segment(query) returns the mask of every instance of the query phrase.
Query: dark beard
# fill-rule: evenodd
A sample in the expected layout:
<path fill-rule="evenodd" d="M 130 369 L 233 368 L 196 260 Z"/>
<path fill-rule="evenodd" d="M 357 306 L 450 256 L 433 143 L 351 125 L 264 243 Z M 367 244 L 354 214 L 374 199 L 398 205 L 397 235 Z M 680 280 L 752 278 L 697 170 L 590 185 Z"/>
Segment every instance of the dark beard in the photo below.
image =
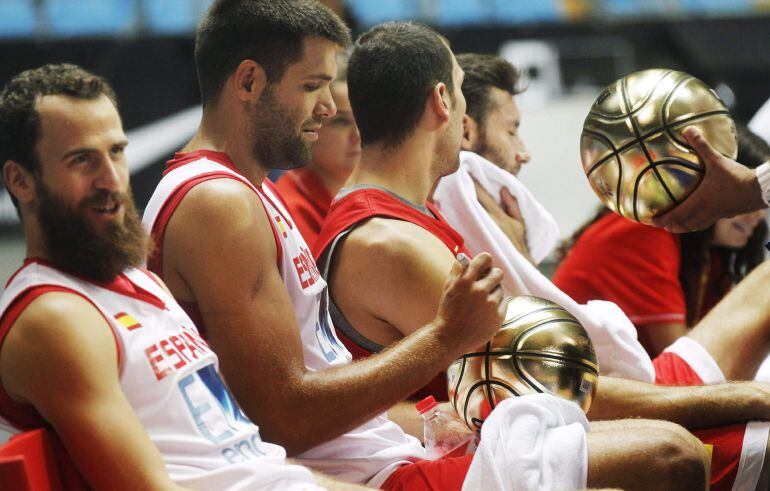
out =
<path fill-rule="evenodd" d="M 256 112 L 251 119 L 254 143 L 253 149 L 254 157 L 264 166 L 271 169 L 281 169 L 286 170 L 305 166 L 311 161 L 311 148 L 297 131 L 296 126 L 298 122 L 296 113 L 280 105 L 274 98 L 272 89 L 268 87 L 263 94 Z"/>
<path fill-rule="evenodd" d="M 65 270 L 102 282 L 111 281 L 128 267 L 142 265 L 149 247 L 149 241 L 139 218 L 131 194 L 100 192 L 83 200 L 74 211 L 42 184 L 37 187 L 38 211 L 37 217 L 42 231 L 45 250 L 55 264 Z M 103 202 L 111 197 L 122 202 L 125 209 L 123 223 L 114 222 L 108 225 L 102 233 L 97 232 L 85 218 L 85 208 Z"/>

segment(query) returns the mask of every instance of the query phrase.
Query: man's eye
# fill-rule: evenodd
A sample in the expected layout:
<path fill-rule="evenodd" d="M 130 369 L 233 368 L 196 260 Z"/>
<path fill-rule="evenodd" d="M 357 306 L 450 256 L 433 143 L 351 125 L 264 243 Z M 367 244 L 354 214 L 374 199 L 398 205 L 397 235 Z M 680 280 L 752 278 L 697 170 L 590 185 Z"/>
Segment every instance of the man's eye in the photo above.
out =
<path fill-rule="evenodd" d="M 304 88 L 305 88 L 306 91 L 311 92 L 318 90 L 320 87 L 319 85 L 315 84 L 305 84 Z"/>
<path fill-rule="evenodd" d="M 72 163 L 75 164 L 83 163 L 88 161 L 89 159 L 87 154 L 76 155 L 72 160 Z"/>

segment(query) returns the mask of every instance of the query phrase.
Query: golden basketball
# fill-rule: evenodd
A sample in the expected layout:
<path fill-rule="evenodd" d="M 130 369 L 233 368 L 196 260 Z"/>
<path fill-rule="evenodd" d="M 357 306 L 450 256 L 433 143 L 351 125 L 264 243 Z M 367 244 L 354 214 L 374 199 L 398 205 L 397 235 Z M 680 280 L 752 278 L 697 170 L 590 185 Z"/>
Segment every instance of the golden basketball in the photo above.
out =
<path fill-rule="evenodd" d="M 683 72 L 661 69 L 638 71 L 615 82 L 605 89 L 594 103 L 584 123 L 580 145 L 582 165 L 592 188 L 602 202 L 612 210 L 634 221 L 651 224 L 653 218 L 674 208 L 688 197 L 702 181 L 704 168 L 698 156 L 689 146 L 681 134 L 682 130 L 689 126 L 696 126 L 716 150 L 735 159 L 737 148 L 735 125 L 725 106 L 716 93 L 700 80 Z"/>
<path fill-rule="evenodd" d="M 536 393 L 549 393 L 575 402 L 587 413 L 596 390 L 598 378 L 598 362 L 591 339 L 577 319 L 559 305 L 541 298 L 530 296 L 519 296 L 509 300 L 504 323 L 492 340 L 479 353 L 468 353 L 454 362 L 447 371 L 448 385 L 450 401 L 460 417 L 471 429 L 478 430 L 486 418 L 499 402 L 510 397 Z"/>

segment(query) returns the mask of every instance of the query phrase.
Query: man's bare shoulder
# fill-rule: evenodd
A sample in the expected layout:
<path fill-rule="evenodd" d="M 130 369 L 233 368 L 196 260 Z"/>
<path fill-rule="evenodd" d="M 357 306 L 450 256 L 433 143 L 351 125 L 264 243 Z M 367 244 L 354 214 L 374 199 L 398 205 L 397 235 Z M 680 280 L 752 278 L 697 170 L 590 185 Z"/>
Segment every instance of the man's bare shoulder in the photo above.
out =
<path fill-rule="evenodd" d="M 96 319 L 106 326 L 106 321 L 91 303 L 79 294 L 61 291 L 54 291 L 45 293 L 34 299 L 23 311 L 14 323 L 12 331 L 16 337 L 31 338 L 41 341 L 50 338 L 76 336 L 83 329 L 79 327 L 84 321 L 88 322 Z"/>
<path fill-rule="evenodd" d="M 374 217 L 354 229 L 346 240 L 346 248 L 352 249 L 371 256 L 378 256 L 388 261 L 399 260 L 406 260 L 419 261 L 430 255 L 444 253 L 451 259 L 451 255 L 444 244 L 430 232 L 415 224 L 403 220 Z"/>
<path fill-rule="evenodd" d="M 197 185 L 184 196 L 170 220 L 164 238 L 164 260 L 172 262 L 175 267 L 181 267 L 183 263 L 198 267 L 202 258 L 218 257 L 223 261 L 225 256 L 231 256 L 238 261 L 260 257 L 270 258 L 275 256 L 275 244 L 270 223 L 264 207 L 257 193 L 244 183 L 233 179 L 224 178 L 209 180 Z M 175 287 L 170 284 L 173 292 Z"/>
<path fill-rule="evenodd" d="M 117 355 L 116 346 L 107 321 L 91 302 L 76 293 L 55 291 L 42 294 L 31 302 L 16 320 L 8 334 L 0 353 L 0 369 L 3 376 L 3 383 L 10 394 L 18 393 L 27 394 L 36 390 L 28 385 L 39 382 L 37 375 L 47 373 L 50 377 L 55 372 L 60 374 L 78 372 L 86 359 L 91 360 L 96 353 L 114 353 L 113 362 L 117 366 Z"/>
<path fill-rule="evenodd" d="M 221 178 L 208 180 L 193 187 L 183 198 L 174 213 L 174 217 L 181 216 L 191 219 L 189 224 L 199 227 L 208 228 L 216 225 L 244 223 L 253 225 L 254 219 L 264 217 L 264 213 L 257 194 L 246 184 L 237 180 L 228 178 Z"/>

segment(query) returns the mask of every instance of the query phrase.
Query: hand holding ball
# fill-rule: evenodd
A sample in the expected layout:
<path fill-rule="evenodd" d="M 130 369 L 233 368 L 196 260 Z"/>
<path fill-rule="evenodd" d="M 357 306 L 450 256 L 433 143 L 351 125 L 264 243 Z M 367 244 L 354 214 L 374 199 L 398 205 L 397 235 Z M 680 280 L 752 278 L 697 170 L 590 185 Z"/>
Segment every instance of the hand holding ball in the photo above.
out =
<path fill-rule="evenodd" d="M 709 87 L 699 80 L 687 74 L 671 70 L 654 69 L 637 72 L 615 82 L 604 90 L 592 107 L 585 121 L 581 141 L 581 158 L 584 170 L 594 191 L 606 206 L 631 220 L 651 224 L 653 218 L 669 211 L 685 200 L 697 187 L 703 179 L 704 165 L 680 133 L 688 126 L 696 126 L 716 150 L 734 159 L 737 152 L 735 125 L 723 103 Z"/>

